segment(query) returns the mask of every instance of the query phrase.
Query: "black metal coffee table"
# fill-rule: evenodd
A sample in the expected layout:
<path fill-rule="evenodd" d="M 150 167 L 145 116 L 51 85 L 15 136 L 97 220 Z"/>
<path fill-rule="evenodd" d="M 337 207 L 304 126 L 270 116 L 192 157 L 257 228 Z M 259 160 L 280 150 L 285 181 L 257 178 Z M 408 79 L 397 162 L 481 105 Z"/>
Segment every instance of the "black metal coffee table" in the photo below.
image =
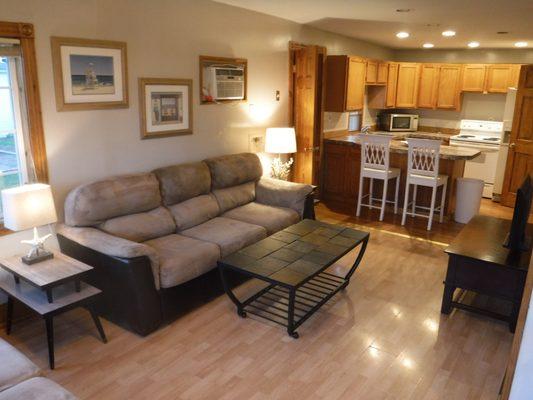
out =
<path fill-rule="evenodd" d="M 225 292 L 237 307 L 237 314 L 244 318 L 248 312 L 286 327 L 289 335 L 294 338 L 298 338 L 297 328 L 339 291 L 346 287 L 364 255 L 369 238 L 369 233 L 313 220 L 306 219 L 275 234 L 228 256 L 219 261 L 218 265 Z M 239 300 L 229 287 L 225 273 L 227 269 L 267 282 L 268 285 L 243 301 Z M 357 246 L 361 247 L 353 265 L 345 276 L 339 276 L 326 271 L 330 266 Z"/>

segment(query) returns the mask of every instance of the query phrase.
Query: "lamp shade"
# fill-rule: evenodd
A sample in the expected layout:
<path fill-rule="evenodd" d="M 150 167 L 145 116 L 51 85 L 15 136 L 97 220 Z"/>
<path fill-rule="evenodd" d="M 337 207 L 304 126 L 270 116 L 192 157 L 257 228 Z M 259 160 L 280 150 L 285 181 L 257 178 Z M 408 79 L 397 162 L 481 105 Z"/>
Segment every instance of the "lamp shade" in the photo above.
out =
<path fill-rule="evenodd" d="M 265 152 L 270 153 L 294 153 L 297 151 L 296 142 L 296 137 L 294 128 L 290 127 L 286 127 L 282 128 L 267 128 L 266 132 L 265 147 Z"/>
<path fill-rule="evenodd" d="M 9 229 L 16 231 L 24 230 L 56 222 L 57 217 L 50 185 L 37 183 L 39 184 L 31 184 L 3 190 L 1 191 L 4 226 Z"/>

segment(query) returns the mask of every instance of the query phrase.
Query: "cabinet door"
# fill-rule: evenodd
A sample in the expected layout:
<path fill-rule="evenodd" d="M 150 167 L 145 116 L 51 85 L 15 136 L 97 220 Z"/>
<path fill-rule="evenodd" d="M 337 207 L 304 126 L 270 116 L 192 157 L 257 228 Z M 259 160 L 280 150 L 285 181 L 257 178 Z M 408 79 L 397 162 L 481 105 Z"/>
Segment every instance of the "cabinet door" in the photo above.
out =
<path fill-rule="evenodd" d="M 399 63 L 398 76 L 396 99 L 396 107 L 403 108 L 416 108 L 417 100 L 419 81 L 419 74 L 420 64 L 416 63 Z"/>
<path fill-rule="evenodd" d="M 365 89 L 366 67 L 366 63 L 363 59 L 355 57 L 350 57 L 349 59 L 347 84 L 346 93 L 346 111 L 363 110 Z"/>
<path fill-rule="evenodd" d="M 490 93 L 507 93 L 508 87 L 513 86 L 513 79 L 515 75 L 514 72 L 513 65 L 505 64 L 494 64 L 488 66 L 487 71 L 486 87 L 486 91 Z"/>
<path fill-rule="evenodd" d="M 387 84 L 386 104 L 385 104 L 387 108 L 392 108 L 396 106 L 397 81 L 398 75 L 398 63 L 389 63 L 388 71 Z"/>
<path fill-rule="evenodd" d="M 437 93 L 437 88 L 439 77 L 439 64 L 423 64 L 420 69 L 420 79 L 418 97 L 417 103 L 419 108 L 435 108 L 436 104 Z"/>
<path fill-rule="evenodd" d="M 377 83 L 378 75 L 378 62 L 373 60 L 367 60 L 366 69 L 366 83 L 369 84 L 373 84 Z"/>
<path fill-rule="evenodd" d="M 462 69 L 461 65 L 443 64 L 440 68 L 436 100 L 436 108 L 441 109 L 460 109 L 460 91 L 461 75 Z"/>
<path fill-rule="evenodd" d="M 377 83 L 379 84 L 383 84 L 383 85 L 387 84 L 388 72 L 388 63 L 384 62 L 379 62 L 378 66 L 377 79 Z"/>
<path fill-rule="evenodd" d="M 486 64 L 465 64 L 463 71 L 462 86 L 462 91 L 471 92 L 483 92 L 485 89 L 485 84 Z"/>

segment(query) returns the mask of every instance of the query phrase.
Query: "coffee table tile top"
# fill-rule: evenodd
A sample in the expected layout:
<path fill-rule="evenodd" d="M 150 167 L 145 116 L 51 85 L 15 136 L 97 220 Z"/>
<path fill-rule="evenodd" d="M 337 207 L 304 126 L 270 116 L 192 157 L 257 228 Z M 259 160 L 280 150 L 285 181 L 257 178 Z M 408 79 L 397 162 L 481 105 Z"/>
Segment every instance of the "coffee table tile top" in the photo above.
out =
<path fill-rule="evenodd" d="M 344 227 L 313 220 L 304 220 L 271 236 L 245 248 L 224 258 L 220 262 L 226 266 L 243 270 L 257 276 L 292 286 L 296 286 L 321 270 L 332 264 L 368 237 L 368 233 Z"/>
<path fill-rule="evenodd" d="M 54 253 L 54 258 L 30 265 L 24 264 L 19 256 L 13 256 L 2 260 L 0 266 L 7 271 L 35 286 L 44 289 L 62 284 L 66 281 L 72 280 L 77 276 L 82 274 L 92 269 L 92 267 L 79 261 L 60 253 Z"/>

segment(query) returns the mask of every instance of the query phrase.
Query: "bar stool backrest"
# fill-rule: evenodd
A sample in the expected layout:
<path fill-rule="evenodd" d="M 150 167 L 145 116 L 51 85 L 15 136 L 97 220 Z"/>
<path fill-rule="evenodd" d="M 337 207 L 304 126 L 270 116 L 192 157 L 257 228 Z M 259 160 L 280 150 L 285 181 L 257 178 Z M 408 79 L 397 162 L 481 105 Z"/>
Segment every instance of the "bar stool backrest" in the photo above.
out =
<path fill-rule="evenodd" d="M 407 139 L 408 145 L 408 174 L 422 175 L 436 178 L 438 176 L 439 168 L 440 140 L 421 139 L 409 138 Z"/>
<path fill-rule="evenodd" d="M 361 152 L 361 169 L 368 168 L 388 171 L 389 169 L 390 142 L 392 138 L 390 136 L 366 134 L 360 134 Z"/>

